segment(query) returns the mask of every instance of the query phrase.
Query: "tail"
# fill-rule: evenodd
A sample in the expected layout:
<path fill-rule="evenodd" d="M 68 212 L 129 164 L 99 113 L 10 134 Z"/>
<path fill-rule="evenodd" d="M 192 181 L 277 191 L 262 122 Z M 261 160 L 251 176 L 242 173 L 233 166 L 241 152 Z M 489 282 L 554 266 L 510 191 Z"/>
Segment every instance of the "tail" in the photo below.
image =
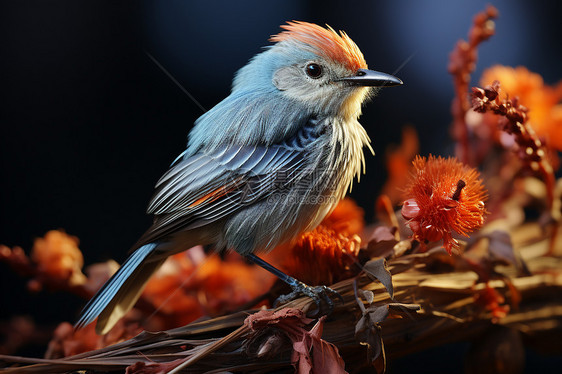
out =
<path fill-rule="evenodd" d="M 158 244 L 151 243 L 138 248 L 124 263 L 120 268 L 105 284 L 87 304 L 82 311 L 80 316 L 75 326 L 76 330 L 82 328 L 89 324 L 97 317 L 96 332 L 102 335 L 107 333 L 117 322 L 122 317 L 131 309 L 139 297 L 146 283 L 151 276 L 162 264 L 166 257 L 164 256 L 158 259 L 149 259 L 150 256 Z"/>

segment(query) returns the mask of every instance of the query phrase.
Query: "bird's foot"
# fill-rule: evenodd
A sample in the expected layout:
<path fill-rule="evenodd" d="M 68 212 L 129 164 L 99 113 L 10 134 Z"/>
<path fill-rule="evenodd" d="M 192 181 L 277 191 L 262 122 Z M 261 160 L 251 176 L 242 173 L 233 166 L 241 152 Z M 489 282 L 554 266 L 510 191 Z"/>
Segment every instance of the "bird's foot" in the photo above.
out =
<path fill-rule="evenodd" d="M 310 297 L 315 303 L 317 307 L 315 311 L 311 314 L 315 316 L 319 314 L 322 310 L 326 312 L 321 314 L 330 314 L 333 310 L 334 306 L 334 302 L 333 298 L 337 299 L 343 303 L 343 297 L 336 291 L 326 286 L 309 286 L 302 282 L 294 280 L 296 281 L 289 284 L 294 291 L 286 295 L 279 296 L 276 300 L 274 304 L 275 307 L 288 302 L 302 295 Z M 322 309 L 327 305 L 327 310 Z"/>
<path fill-rule="evenodd" d="M 274 305 L 275 307 L 281 304 L 283 304 L 296 298 L 302 294 L 311 298 L 316 303 L 317 309 L 312 315 L 317 315 L 323 311 L 323 306 L 326 305 L 328 309 L 325 314 L 330 314 L 334 307 L 334 302 L 331 298 L 338 298 L 343 304 L 343 297 L 337 292 L 326 286 L 309 286 L 302 282 L 286 274 L 252 253 L 250 253 L 245 255 L 248 259 L 267 270 L 275 275 L 281 280 L 289 285 L 293 290 L 290 294 L 281 296 L 275 301 Z"/>

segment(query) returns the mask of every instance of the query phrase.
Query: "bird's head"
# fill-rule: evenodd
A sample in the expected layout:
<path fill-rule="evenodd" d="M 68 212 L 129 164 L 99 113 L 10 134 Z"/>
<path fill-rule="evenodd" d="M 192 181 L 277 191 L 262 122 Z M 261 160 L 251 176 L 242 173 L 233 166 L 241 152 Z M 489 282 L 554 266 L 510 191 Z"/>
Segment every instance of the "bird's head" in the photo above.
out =
<path fill-rule="evenodd" d="M 330 27 L 326 28 L 310 23 L 294 21 L 280 27 L 285 31 L 271 37 L 271 41 L 275 43 L 264 52 L 256 56 L 243 68 L 238 73 L 234 82 L 233 90 L 250 90 L 267 92 L 276 91 L 280 96 L 303 105 L 313 113 L 350 118 L 359 116 L 362 103 L 376 87 L 400 85 L 402 80 L 387 74 L 369 70 L 362 53 L 354 42 L 343 31 L 338 33 Z"/>

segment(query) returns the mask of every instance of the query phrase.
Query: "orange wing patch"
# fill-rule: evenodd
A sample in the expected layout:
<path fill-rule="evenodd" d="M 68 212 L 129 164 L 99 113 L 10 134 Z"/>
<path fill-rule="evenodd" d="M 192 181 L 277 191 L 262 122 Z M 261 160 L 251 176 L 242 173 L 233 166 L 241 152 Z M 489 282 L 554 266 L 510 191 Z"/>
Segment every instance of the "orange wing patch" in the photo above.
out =
<path fill-rule="evenodd" d="M 231 192 L 232 192 L 241 187 L 240 183 L 243 178 L 239 177 L 230 183 L 226 185 L 220 187 L 206 194 L 188 206 L 188 208 L 193 208 L 201 204 L 206 203 L 210 203 L 222 197 Z"/>
<path fill-rule="evenodd" d="M 189 205 L 189 208 L 193 208 L 203 203 L 209 203 L 214 201 L 225 195 L 234 189 L 232 186 L 222 186 L 198 199 L 196 201 Z"/>
<path fill-rule="evenodd" d="M 349 69 L 354 72 L 358 69 L 366 69 L 367 65 L 363 55 L 359 48 L 345 32 L 340 31 L 339 34 L 331 27 L 324 28 L 318 25 L 306 22 L 297 21 L 293 21 L 281 26 L 285 31 L 271 37 L 269 41 L 276 42 L 280 42 L 293 39 L 306 44 L 311 47 L 318 54 L 343 64 Z"/>

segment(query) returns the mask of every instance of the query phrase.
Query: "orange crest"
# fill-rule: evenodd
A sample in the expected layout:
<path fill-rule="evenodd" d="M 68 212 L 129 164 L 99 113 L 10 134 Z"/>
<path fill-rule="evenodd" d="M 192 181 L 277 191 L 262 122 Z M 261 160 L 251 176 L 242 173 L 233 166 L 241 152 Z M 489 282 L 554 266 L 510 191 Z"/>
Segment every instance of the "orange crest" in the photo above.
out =
<path fill-rule="evenodd" d="M 347 34 L 341 31 L 338 33 L 331 27 L 324 28 L 315 24 L 298 21 L 293 21 L 281 26 L 285 31 L 271 37 L 269 41 L 276 42 L 281 42 L 287 40 L 296 40 L 306 44 L 312 48 L 316 54 L 329 58 L 342 64 L 352 71 L 359 69 L 366 69 L 367 65 L 363 55 L 359 48 Z"/>

